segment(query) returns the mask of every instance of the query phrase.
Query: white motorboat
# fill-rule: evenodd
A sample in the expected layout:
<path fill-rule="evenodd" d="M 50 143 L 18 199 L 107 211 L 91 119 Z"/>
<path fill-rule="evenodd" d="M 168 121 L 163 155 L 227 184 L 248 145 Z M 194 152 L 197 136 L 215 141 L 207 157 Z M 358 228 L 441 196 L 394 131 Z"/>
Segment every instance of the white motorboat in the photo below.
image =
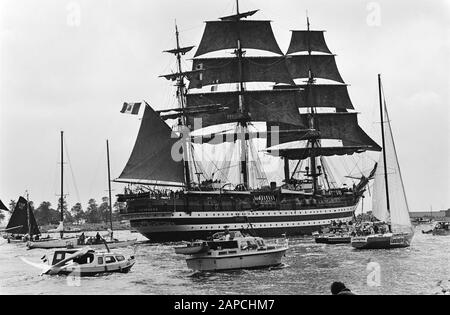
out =
<path fill-rule="evenodd" d="M 225 232 L 216 233 L 211 241 L 199 241 L 186 245 L 188 246 L 175 248 L 176 253 L 187 255 L 189 256 L 186 260 L 188 267 L 193 270 L 200 271 L 220 271 L 242 269 L 251 269 L 272 267 L 281 265 L 282 258 L 288 249 L 288 240 L 284 238 L 281 243 L 277 242 L 276 244 L 267 245 L 262 238 L 244 235 L 241 232 L 235 231 Z"/>
<path fill-rule="evenodd" d="M 106 251 L 99 251 L 89 248 L 84 248 L 80 250 L 69 249 L 69 250 L 56 250 L 51 257 L 45 256 L 41 259 L 50 266 L 44 273 L 48 275 L 67 275 L 88 276 L 92 276 L 107 273 L 114 273 L 118 272 L 123 273 L 128 273 L 135 263 L 135 258 L 133 255 L 126 258 L 123 254 Z"/>

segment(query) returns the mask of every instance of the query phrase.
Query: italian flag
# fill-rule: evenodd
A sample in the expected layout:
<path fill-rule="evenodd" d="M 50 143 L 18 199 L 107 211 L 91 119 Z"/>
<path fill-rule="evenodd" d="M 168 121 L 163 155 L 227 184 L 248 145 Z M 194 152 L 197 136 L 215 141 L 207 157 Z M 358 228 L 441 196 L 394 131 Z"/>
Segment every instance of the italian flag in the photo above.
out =
<path fill-rule="evenodd" d="M 141 104 L 142 103 L 124 103 L 122 108 L 121 113 L 136 115 L 138 115 Z"/>

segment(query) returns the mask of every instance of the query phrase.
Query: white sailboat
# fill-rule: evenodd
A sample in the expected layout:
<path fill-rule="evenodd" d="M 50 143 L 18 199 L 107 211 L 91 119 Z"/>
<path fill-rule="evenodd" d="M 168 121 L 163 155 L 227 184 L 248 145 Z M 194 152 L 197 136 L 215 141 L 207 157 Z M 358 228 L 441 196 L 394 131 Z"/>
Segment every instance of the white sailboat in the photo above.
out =
<path fill-rule="evenodd" d="M 383 153 L 380 158 L 375 176 L 373 194 L 373 215 L 382 222 L 386 222 L 390 227 L 389 233 L 352 237 L 352 246 L 358 249 L 383 249 L 409 247 L 414 234 L 414 232 L 409 213 L 409 209 L 405 191 L 398 159 L 386 104 L 383 100 L 382 96 L 381 75 L 379 79 L 380 108 L 382 123 Z"/>

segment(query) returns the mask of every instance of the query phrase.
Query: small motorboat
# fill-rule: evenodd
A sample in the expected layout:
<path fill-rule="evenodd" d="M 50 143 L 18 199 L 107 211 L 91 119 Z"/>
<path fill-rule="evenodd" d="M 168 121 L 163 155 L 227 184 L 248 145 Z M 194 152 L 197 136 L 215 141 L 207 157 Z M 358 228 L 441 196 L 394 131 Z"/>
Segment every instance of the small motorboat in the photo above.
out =
<path fill-rule="evenodd" d="M 442 221 L 440 222 L 436 222 L 435 226 L 430 230 L 428 231 L 422 231 L 423 234 L 431 234 L 435 236 L 445 236 L 450 235 L 450 222 Z"/>
<path fill-rule="evenodd" d="M 182 247 L 176 247 L 175 249 L 175 253 L 177 254 L 186 255 L 190 255 L 203 253 L 208 251 L 209 249 L 207 242 L 203 241 L 199 241 L 197 242 L 187 243 L 186 246 Z"/>
<path fill-rule="evenodd" d="M 352 236 L 351 236 L 349 230 L 341 227 L 330 227 L 328 233 L 322 234 L 318 234 L 320 233 L 313 234 L 315 237 L 315 242 L 321 244 L 337 245 L 338 244 L 350 244 Z"/>
<path fill-rule="evenodd" d="M 283 239 L 282 241 L 272 245 L 267 245 L 262 238 L 245 235 L 237 231 L 215 233 L 211 241 L 194 242 L 183 248 L 179 247 L 175 249 L 177 253 L 190 256 L 186 260 L 188 268 L 197 271 L 222 271 L 242 269 L 249 269 L 264 268 L 280 266 L 282 258 L 288 249 L 288 239 Z"/>
<path fill-rule="evenodd" d="M 330 234 L 320 235 L 315 237 L 315 242 L 321 244 L 337 245 L 338 244 L 350 244 L 351 242 L 352 237 L 351 235 L 347 233 L 342 233 L 344 234 Z"/>
<path fill-rule="evenodd" d="M 135 257 L 130 255 L 127 259 L 123 254 L 106 251 L 99 251 L 89 248 L 85 248 L 77 250 L 74 249 L 60 250 L 55 251 L 51 257 L 45 256 L 42 258 L 43 262 L 49 264 L 49 268 L 43 272 L 43 274 L 52 275 L 67 275 L 88 276 L 92 276 L 107 273 L 128 273 L 135 263 Z"/>

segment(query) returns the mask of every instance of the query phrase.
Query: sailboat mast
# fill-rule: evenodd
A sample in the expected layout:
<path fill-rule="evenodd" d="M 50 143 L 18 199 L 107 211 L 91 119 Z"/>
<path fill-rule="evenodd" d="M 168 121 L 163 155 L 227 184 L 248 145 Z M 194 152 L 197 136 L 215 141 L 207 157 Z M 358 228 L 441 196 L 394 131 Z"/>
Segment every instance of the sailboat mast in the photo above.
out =
<path fill-rule="evenodd" d="M 111 185 L 110 169 L 110 165 L 109 146 L 109 140 L 106 140 L 107 152 L 107 158 L 108 176 L 108 184 L 109 202 L 110 221 L 110 226 L 111 232 L 112 234 L 113 228 L 112 207 Z"/>
<path fill-rule="evenodd" d="M 242 47 L 240 35 L 240 19 L 239 0 L 236 0 L 236 8 L 237 16 L 236 14 L 237 34 L 237 44 L 236 55 L 238 59 L 239 81 L 239 108 L 242 119 L 240 123 L 239 122 L 240 127 L 241 141 L 240 139 L 241 147 L 241 169 L 242 181 L 246 189 L 250 188 L 249 187 L 248 174 L 248 149 L 245 136 L 247 131 L 246 111 L 244 101 L 244 95 L 245 87 L 243 77 L 243 55 L 244 53 Z"/>
<path fill-rule="evenodd" d="M 30 242 L 31 241 L 32 231 L 31 227 L 30 214 L 29 199 L 29 195 L 27 190 L 27 216 L 28 230 L 28 234 L 30 238 Z"/>
<path fill-rule="evenodd" d="M 179 38 L 179 33 L 178 28 L 175 22 L 176 45 L 177 53 L 176 53 L 178 72 L 180 75 L 178 79 L 177 86 L 177 94 L 180 108 L 184 111 L 185 105 L 185 101 L 184 97 L 185 93 L 185 85 L 184 78 L 182 74 L 181 54 L 180 47 L 181 49 Z M 189 190 L 191 181 L 190 178 L 190 173 L 188 153 L 188 145 L 186 141 L 183 141 L 183 154 L 185 174 L 185 179 L 187 187 Z M 185 129 L 187 125 L 186 120 L 186 115 L 181 115 L 182 125 Z"/>
<path fill-rule="evenodd" d="M 61 181 L 60 186 L 61 184 L 60 190 L 61 188 L 60 203 L 60 209 L 61 207 L 60 214 L 60 222 L 64 222 L 64 207 L 63 209 L 64 201 L 64 192 L 63 188 L 64 172 L 64 160 L 63 149 L 64 141 L 63 139 L 64 135 L 64 131 L 61 131 Z M 61 238 L 63 238 L 63 231 L 61 231 L 60 234 Z"/>
<path fill-rule="evenodd" d="M 381 125 L 382 141 L 383 151 L 382 149 L 383 154 L 384 170 L 385 185 L 386 191 L 386 198 L 387 210 L 389 214 L 390 212 L 390 202 L 389 195 L 388 180 L 387 165 L 386 150 L 385 139 L 384 122 L 385 124 L 384 118 L 382 89 L 381 78 L 381 74 L 379 74 L 378 77 L 379 93 L 380 109 Z"/>

